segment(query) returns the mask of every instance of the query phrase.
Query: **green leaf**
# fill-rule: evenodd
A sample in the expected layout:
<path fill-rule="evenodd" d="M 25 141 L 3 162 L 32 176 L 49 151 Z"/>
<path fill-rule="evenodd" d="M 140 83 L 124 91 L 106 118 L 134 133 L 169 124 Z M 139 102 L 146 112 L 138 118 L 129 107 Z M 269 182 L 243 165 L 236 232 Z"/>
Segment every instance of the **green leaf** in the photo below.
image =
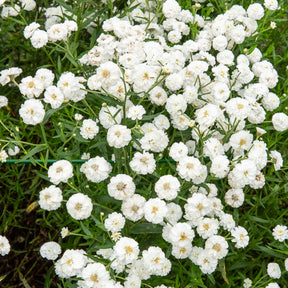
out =
<path fill-rule="evenodd" d="M 51 287 L 51 283 L 52 281 L 50 277 L 51 277 L 51 274 L 54 269 L 54 266 L 52 265 L 47 272 L 46 277 L 45 275 L 45 279 L 44 288 L 48 288 Z"/>
<path fill-rule="evenodd" d="M 214 276 L 211 274 L 207 274 L 207 277 L 214 286 L 216 283 Z"/>
<path fill-rule="evenodd" d="M 80 221 L 80 225 L 84 233 L 89 236 L 93 236 L 93 235 L 87 227 L 86 227 L 82 221 Z"/>
<path fill-rule="evenodd" d="M 287 255 L 288 255 L 288 251 L 281 250 L 275 249 L 269 246 L 267 246 L 268 248 L 276 252 L 281 253 Z"/>
<path fill-rule="evenodd" d="M 226 271 L 225 261 L 226 260 L 223 259 L 219 260 L 219 268 L 221 272 L 223 278 L 225 282 L 229 285 L 229 282 L 227 278 Z"/>
<path fill-rule="evenodd" d="M 64 106 L 59 107 L 61 108 L 53 109 L 48 109 L 50 110 L 46 111 L 45 116 L 43 120 L 43 124 L 46 124 L 47 122 L 53 114 L 64 107 Z M 66 104 L 65 106 L 67 106 Z"/>
<path fill-rule="evenodd" d="M 74 12 L 77 12 L 69 5 L 64 1 L 62 0 L 56 0 L 56 2 L 60 4 L 60 6 L 64 7 L 66 10 L 70 12 L 74 15 L 78 14 Z"/>
<path fill-rule="evenodd" d="M 18 163 L 29 158 L 30 158 L 37 153 L 39 153 L 39 152 L 44 150 L 48 148 L 47 147 L 45 144 L 40 144 L 42 145 L 37 146 L 31 150 L 30 151 L 29 153 L 28 153 L 18 161 L 15 163 Z M 31 162 L 35 159 L 30 159 L 31 161 Z"/>
<path fill-rule="evenodd" d="M 22 273 L 18 270 L 19 276 L 20 279 L 22 283 L 25 288 L 31 288 L 31 287 L 27 281 L 24 277 Z"/>
<path fill-rule="evenodd" d="M 140 224 L 136 224 L 130 231 L 130 233 L 135 234 L 147 234 L 158 233 L 162 233 L 162 226 L 156 224 L 148 223 L 138 223 Z"/>
<path fill-rule="evenodd" d="M 95 223 L 97 227 L 106 232 L 107 232 L 106 228 L 104 226 L 95 216 L 91 215 L 90 217 L 92 218 Z"/>
<path fill-rule="evenodd" d="M 0 276 L 0 282 L 5 279 L 7 275 L 2 275 L 4 276 Z"/>

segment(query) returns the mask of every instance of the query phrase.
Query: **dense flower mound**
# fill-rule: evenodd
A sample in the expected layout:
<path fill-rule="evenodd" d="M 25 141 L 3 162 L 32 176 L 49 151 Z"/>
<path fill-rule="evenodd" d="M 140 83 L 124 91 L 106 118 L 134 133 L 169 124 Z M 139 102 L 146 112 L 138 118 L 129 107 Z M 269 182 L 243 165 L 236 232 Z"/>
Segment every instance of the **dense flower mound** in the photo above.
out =
<path fill-rule="evenodd" d="M 77 287 L 140 287 L 142 281 L 148 283 L 151 276 L 164 277 L 173 272 L 173 261 L 185 259 L 198 266 L 203 274 L 212 274 L 232 249 L 242 249 L 249 245 L 249 234 L 244 225 L 228 212 L 243 205 L 247 189 L 261 189 L 265 184 L 265 167 L 272 162 L 276 171 L 282 168 L 282 155 L 276 151 L 270 151 L 261 136 L 267 132 L 260 126 L 280 104 L 278 96 L 271 91 L 278 83 L 278 74 L 271 63 L 264 59 L 260 50 L 256 48 L 248 52 L 239 48 L 243 41 L 258 32 L 258 21 L 264 17 L 265 9 L 273 10 L 277 9 L 277 1 L 265 1 L 264 8 L 260 3 L 251 4 L 248 9 L 235 5 L 213 19 L 203 17 L 197 14 L 199 3 L 191 11 L 182 9 L 176 0 L 168 0 L 162 3 L 136 0 L 128 2 L 129 7 L 135 7 L 125 16 L 120 14 L 104 21 L 102 27 L 104 32 L 96 39 L 96 45 L 81 55 L 79 65 L 87 72 L 75 74 L 67 70 L 60 75 L 47 68 L 39 68 L 34 75 L 23 77 L 17 82 L 22 72 L 21 68 L 15 67 L 1 71 L 0 84 L 5 85 L 12 81 L 17 84 L 25 100 L 18 113 L 25 124 L 36 126 L 43 122 L 47 111 L 56 110 L 55 114 L 65 106 L 74 114 L 75 133 L 84 148 L 82 158 L 88 160 L 78 169 L 74 168 L 68 159 L 60 160 L 49 166 L 47 175 L 50 182 L 39 194 L 39 204 L 41 208 L 52 212 L 65 204 L 67 211 L 74 221 L 87 220 L 101 227 L 101 233 L 110 239 L 90 257 L 82 244 L 80 249 L 68 249 L 61 255 L 61 247 L 56 242 L 46 242 L 39 251 L 44 258 L 55 260 L 55 272 L 61 278 L 78 278 Z M 40 25 L 34 21 L 24 28 L 24 37 L 31 40 L 31 45 L 37 49 L 61 41 L 65 41 L 78 30 L 77 23 L 60 7 L 46 9 L 45 30 L 39 29 Z M 141 243 L 126 227 L 139 227 L 144 224 L 159 230 L 157 236 L 165 240 L 165 247 L 157 247 L 157 241 L 149 245 Z M 104 190 L 106 198 L 117 204 L 105 217 L 104 222 L 95 221 L 96 206 L 101 204 L 96 192 L 89 193 L 89 186 Z M 281 112 L 272 114 L 271 120 L 276 131 L 288 130 L 288 116 Z M 274 237 L 280 241 L 288 240 L 287 226 L 276 226 L 273 232 Z M 270 263 L 267 268 L 270 277 L 277 279 L 282 275 L 278 263 Z M 100 139 L 104 140 L 107 153 L 96 153 L 90 143 L 95 143 Z M 85 189 L 73 187 L 72 182 L 77 177 L 88 183 Z M 99 95 L 105 97 L 97 107 L 93 107 L 93 102 Z M 1 14 L 17 11 L 17 6 L 3 9 Z M 62 230 L 62 238 L 73 234 L 66 228 Z M 82 102 L 90 103 L 84 117 Z M 0 158 L 4 162 L 8 156 L 3 149 Z M 149 181 L 149 193 L 142 192 Z M 26 9 L 33 1 L 25 1 Z M 198 33 L 193 37 L 193 30 L 196 26 Z M 226 183 L 229 189 L 223 189 L 222 183 Z M 170 169 L 163 170 L 163 165 L 169 165 Z M 10 249 L 2 249 L 4 254 Z M 168 246 L 171 252 L 165 253 Z"/>

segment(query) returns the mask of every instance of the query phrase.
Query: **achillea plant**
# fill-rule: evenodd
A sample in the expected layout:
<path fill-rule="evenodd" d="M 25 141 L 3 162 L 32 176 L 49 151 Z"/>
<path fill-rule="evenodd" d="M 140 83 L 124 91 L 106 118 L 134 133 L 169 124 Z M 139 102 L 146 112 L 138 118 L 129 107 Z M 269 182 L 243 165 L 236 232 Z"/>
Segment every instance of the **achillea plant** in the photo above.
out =
<path fill-rule="evenodd" d="M 288 115 L 278 110 L 281 100 L 274 90 L 279 80 L 278 72 L 262 54 L 261 48 L 249 44 L 265 31 L 269 23 L 268 19 L 279 6 L 276 0 L 250 4 L 245 8 L 239 5 L 228 5 L 223 13 L 217 12 L 218 6 L 201 2 L 188 5 L 191 1 L 138 1 L 125 3 L 77 1 L 57 1 L 50 7 L 37 6 L 35 1 L 2 2 L 2 18 L 22 24 L 21 36 L 31 51 L 43 51 L 47 57 L 39 67 L 34 59 L 34 71 L 26 71 L 24 67 L 10 67 L 1 71 L 0 82 L 3 87 L 11 86 L 23 99 L 20 109 L 15 112 L 19 127 L 16 134 L 13 122 L 1 122 L 5 135 L 2 140 L 0 159 L 4 163 L 13 157 L 20 160 L 28 159 L 46 171 L 39 174 L 48 183 L 39 190 L 38 204 L 45 215 L 58 215 L 58 230 L 55 238 L 39 247 L 41 256 L 53 262 L 55 273 L 65 287 L 214 287 L 218 285 L 212 275 L 222 273 L 221 279 L 228 284 L 230 275 L 226 275 L 225 261 L 236 264 L 254 236 L 247 221 L 239 215 L 247 213 L 243 207 L 246 195 L 257 194 L 265 188 L 267 171 L 279 171 L 283 166 L 282 155 L 271 146 L 265 135 L 288 130 Z M 255 287 L 279 287 L 272 282 L 277 278 L 285 286 L 285 279 L 281 280 L 281 269 L 277 263 L 269 263 L 264 279 L 254 275 L 235 274 L 231 276 L 233 285 L 251 287 L 253 280 L 246 278 L 255 276 Z M 288 239 L 287 226 L 277 225 L 273 231 L 274 239 L 285 243 Z M 9 107 L 9 97 L 1 96 L 1 106 Z M 37 137 L 25 136 L 24 130 L 38 131 Z M 8 253 L 9 244 L 3 240 L 3 254 Z M 38 13 L 42 15 L 29 23 L 25 20 Z"/>

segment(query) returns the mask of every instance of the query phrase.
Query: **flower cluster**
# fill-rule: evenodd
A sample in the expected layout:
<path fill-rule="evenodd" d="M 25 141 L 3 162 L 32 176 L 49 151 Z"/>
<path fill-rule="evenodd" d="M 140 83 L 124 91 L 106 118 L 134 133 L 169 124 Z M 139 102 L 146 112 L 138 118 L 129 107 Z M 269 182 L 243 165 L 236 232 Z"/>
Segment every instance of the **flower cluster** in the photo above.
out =
<path fill-rule="evenodd" d="M 39 204 L 42 209 L 50 211 L 60 208 L 65 198 L 67 212 L 75 220 L 83 220 L 95 217 L 93 213 L 97 196 L 81 188 L 65 193 L 63 185 L 78 177 L 92 185 L 102 185 L 108 198 L 116 202 L 118 210 L 107 214 L 102 222 L 101 231 L 111 238 L 110 248 L 98 249 L 91 259 L 84 250 L 68 249 L 61 255 L 61 247 L 55 242 L 45 243 L 40 250 L 42 257 L 55 261 L 55 273 L 62 278 L 79 277 L 78 287 L 138 287 L 152 276 L 167 276 L 173 267 L 171 259 L 188 259 L 206 275 L 216 271 L 220 260 L 227 256 L 231 247 L 241 249 L 249 244 L 249 232 L 229 212 L 233 208 L 240 208 L 245 200 L 245 189 L 261 189 L 265 184 L 264 169 L 269 162 L 273 162 L 275 171 L 281 169 L 283 162 L 281 154 L 277 150 L 270 151 L 261 136 L 267 132 L 260 127 L 269 114 L 279 107 L 280 99 L 272 90 L 278 83 L 278 74 L 271 63 L 263 58 L 261 51 L 257 47 L 250 53 L 234 53 L 234 48 L 256 33 L 258 26 L 257 22 L 264 17 L 265 11 L 260 3 L 250 4 L 248 10 L 236 4 L 213 20 L 183 9 L 176 0 L 166 0 L 161 7 L 161 15 L 152 12 L 156 5 L 155 1 L 139 1 L 128 4 L 137 6 L 127 17 L 116 16 L 104 21 L 103 32 L 96 40 L 97 44 L 79 58 L 80 65 L 89 72 L 79 75 L 67 71 L 57 76 L 47 68 L 38 69 L 34 76 L 25 76 L 18 85 L 15 79 L 23 71 L 16 67 L 1 71 L 0 82 L 3 86 L 13 81 L 18 87 L 25 100 L 18 113 L 25 124 L 36 125 L 43 122 L 47 109 L 63 109 L 64 104 L 76 105 L 75 126 L 81 143 L 94 143 L 102 137 L 106 141 L 105 148 L 110 154 L 108 159 L 96 153 L 93 145 L 87 154 L 81 156 L 87 160 L 76 172 L 69 160 L 59 160 L 48 168 L 48 179 L 53 184 L 39 192 Z M 24 37 L 31 40 L 32 46 L 37 49 L 57 41 L 67 41 L 72 31 L 78 31 L 77 23 L 71 20 L 59 21 L 60 9 L 47 8 L 45 30 L 39 30 L 40 25 L 34 22 L 24 28 Z M 172 250 L 169 258 L 158 245 L 144 245 L 130 235 L 126 227 L 132 224 L 144 223 L 152 227 L 160 227 L 159 235 Z M 82 102 L 102 94 L 110 100 L 82 116 Z M 288 129 L 288 116 L 283 113 L 274 113 L 271 119 L 274 129 L 281 132 Z M 283 241 L 288 239 L 287 226 L 277 226 L 272 232 L 276 240 Z M 269 263 L 267 271 L 271 278 L 277 278 L 281 272 L 276 263 Z M 273 10 L 277 9 L 277 1 L 266 0 L 264 4 L 265 9 Z M 162 170 L 160 161 L 164 156 L 168 159 L 171 170 Z M 144 194 L 141 179 L 146 179 L 151 193 Z M 123 284 L 111 275 L 120 273 L 126 278 Z M 191 26 L 197 27 L 199 33 L 191 40 Z M 218 181 L 224 181 L 229 189 L 223 190 Z M 250 279 L 246 279 L 243 287 L 249 287 Z M 101 263 L 108 263 L 112 273 Z M 63 238 L 70 233 L 63 229 Z M 115 168 L 118 164 L 123 166 L 121 171 Z"/>

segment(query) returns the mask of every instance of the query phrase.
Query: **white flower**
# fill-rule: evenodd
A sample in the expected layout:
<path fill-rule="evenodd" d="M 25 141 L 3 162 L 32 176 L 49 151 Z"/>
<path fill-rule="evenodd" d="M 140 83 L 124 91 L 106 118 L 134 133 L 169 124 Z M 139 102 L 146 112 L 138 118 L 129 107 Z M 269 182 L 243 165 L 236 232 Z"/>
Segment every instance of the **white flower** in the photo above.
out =
<path fill-rule="evenodd" d="M 280 288 L 280 287 L 276 282 L 272 282 L 270 283 L 266 286 L 264 287 L 267 288 Z"/>
<path fill-rule="evenodd" d="M 156 130 L 145 134 L 140 140 L 141 147 L 144 151 L 161 152 L 168 146 L 169 140 L 168 135 L 162 130 L 157 130 L 156 128 Z"/>
<path fill-rule="evenodd" d="M 31 76 L 27 76 L 21 80 L 21 82 L 19 85 L 19 89 L 21 93 L 23 96 L 27 96 L 27 98 L 34 98 L 35 96 L 37 99 L 44 90 L 44 86 L 41 80 L 40 80 L 35 77 L 34 78 Z"/>
<path fill-rule="evenodd" d="M 168 113 L 172 115 L 173 115 L 179 112 L 183 112 L 184 113 L 187 107 L 187 103 L 186 100 L 182 94 L 177 94 L 179 95 L 172 94 L 167 100 L 165 107 Z"/>
<path fill-rule="evenodd" d="M 72 72 L 66 72 L 62 73 L 58 81 L 57 82 L 57 87 L 60 89 L 64 96 L 65 100 L 72 100 L 73 102 L 77 102 L 83 100 L 85 97 L 87 93 L 83 84 L 80 83 L 81 78 L 80 77 L 76 77 Z"/>
<path fill-rule="evenodd" d="M 228 76 L 229 68 L 226 66 L 222 64 L 220 64 L 218 65 L 213 67 L 212 70 L 214 77 L 215 75 L 215 80 L 221 82 L 227 83 L 228 81 Z"/>
<path fill-rule="evenodd" d="M 175 258 L 179 259 L 183 259 L 188 258 L 191 253 L 192 249 L 192 244 L 190 243 L 183 247 L 175 245 L 172 245 L 172 249 L 171 253 Z"/>
<path fill-rule="evenodd" d="M 129 164 L 132 170 L 136 173 L 141 175 L 152 174 L 156 168 L 156 162 L 154 158 L 153 154 L 147 152 L 139 153 L 141 152 L 136 152 L 133 157 Z"/>
<path fill-rule="evenodd" d="M 220 51 L 220 52 L 225 50 L 227 46 L 228 42 L 227 38 L 223 35 L 220 35 L 216 37 L 213 40 L 213 48 L 218 51 Z"/>
<path fill-rule="evenodd" d="M 133 120 L 140 120 L 144 117 L 143 116 L 146 112 L 143 106 L 141 105 L 134 105 L 129 108 L 127 113 L 127 117 Z"/>
<path fill-rule="evenodd" d="M 31 41 L 32 46 L 37 49 L 38 49 L 46 45 L 48 41 L 48 35 L 46 31 L 37 29 L 32 35 L 30 39 Z"/>
<path fill-rule="evenodd" d="M 247 246 L 249 242 L 249 238 L 247 230 L 244 227 L 238 226 L 231 231 L 232 238 L 233 236 L 232 242 L 236 242 L 235 247 L 238 248 L 243 248 Z"/>
<path fill-rule="evenodd" d="M 146 63 L 143 63 L 136 65 L 132 71 L 132 79 L 134 84 L 133 85 L 134 92 L 138 93 L 139 92 L 147 91 L 155 82 L 160 71 L 159 67 L 157 66 L 147 65 Z"/>
<path fill-rule="evenodd" d="M 109 175 L 112 170 L 112 168 L 111 164 L 102 157 L 97 156 L 95 157 L 90 159 L 86 162 L 81 165 L 80 172 L 83 172 L 89 181 L 91 181 L 95 183 L 98 183 L 106 179 Z"/>
<path fill-rule="evenodd" d="M 269 10 L 276 10 L 278 7 L 278 1 L 276 0 L 265 0 L 264 2 L 264 6 Z"/>
<path fill-rule="evenodd" d="M 240 44 L 244 42 L 245 38 L 245 27 L 243 25 L 239 24 L 235 26 L 231 29 L 230 35 L 231 39 L 237 44 Z"/>
<path fill-rule="evenodd" d="M 141 280 L 138 275 L 133 274 L 129 274 L 126 278 L 125 282 L 124 283 L 124 288 L 140 288 L 141 286 Z"/>
<path fill-rule="evenodd" d="M 287 257 L 284 261 L 285 270 L 288 271 L 288 259 Z"/>
<path fill-rule="evenodd" d="M 217 219 L 205 217 L 201 219 L 200 219 L 197 226 L 197 233 L 204 239 L 206 239 L 216 234 L 217 234 L 219 227 L 219 222 Z"/>
<path fill-rule="evenodd" d="M 224 212 L 219 214 L 220 218 L 220 225 L 226 230 L 230 231 L 235 228 L 235 222 L 232 215 L 230 214 L 224 213 Z"/>
<path fill-rule="evenodd" d="M 55 186 L 56 185 L 52 185 L 46 188 L 45 188 L 39 192 L 39 202 L 38 202 L 41 208 L 45 210 L 50 211 L 58 209 L 61 205 L 63 198 L 61 189 Z"/>
<path fill-rule="evenodd" d="M 166 219 L 171 223 L 175 223 L 181 219 L 183 214 L 181 207 L 181 206 L 173 202 L 171 202 L 166 205 L 167 209 Z"/>
<path fill-rule="evenodd" d="M 280 100 L 278 96 L 274 93 L 271 93 L 271 92 L 263 96 L 262 101 L 261 101 L 264 108 L 268 111 L 272 111 L 279 107 L 280 103 Z"/>
<path fill-rule="evenodd" d="M 71 163 L 69 161 L 65 160 L 59 160 L 54 163 L 49 167 L 48 172 L 49 181 L 56 185 L 57 185 L 62 182 L 67 183 L 68 179 L 72 177 L 73 177 L 73 167 Z"/>
<path fill-rule="evenodd" d="M 250 4 L 247 10 L 248 17 L 250 17 L 252 19 L 256 20 L 260 20 L 264 15 L 264 10 L 261 4 L 257 3 L 253 3 L 255 4 Z"/>
<path fill-rule="evenodd" d="M 266 166 L 267 162 L 267 154 L 266 150 L 267 150 L 265 142 L 257 140 L 256 139 L 253 143 L 253 145 L 248 154 L 248 158 L 255 162 L 256 166 L 258 170 L 261 170 Z"/>
<path fill-rule="evenodd" d="M 212 160 L 216 157 L 225 154 L 224 150 L 224 146 L 221 143 L 217 138 L 212 137 L 210 138 L 204 142 L 203 150 L 203 154 L 208 157 Z"/>
<path fill-rule="evenodd" d="M 225 257 L 227 255 L 228 251 L 228 244 L 224 237 L 218 235 L 214 235 L 212 236 L 206 240 L 205 245 L 205 249 L 208 253 L 211 256 L 216 258 L 217 259 L 221 259 Z"/>
<path fill-rule="evenodd" d="M 229 171 L 229 165 L 230 161 L 229 161 L 227 156 L 225 155 L 219 155 L 212 159 L 212 163 L 210 169 L 210 173 L 214 174 L 215 176 L 221 179 L 227 176 L 227 175 Z"/>
<path fill-rule="evenodd" d="M 165 80 L 165 84 L 167 88 L 171 91 L 175 91 L 181 89 L 181 88 L 183 85 L 184 80 L 183 73 L 173 73 L 169 75 L 168 75 Z M 180 96 L 183 97 L 183 95 Z"/>
<path fill-rule="evenodd" d="M 167 37 L 169 41 L 169 42 L 174 43 L 179 43 L 180 39 L 181 41 L 182 36 L 181 32 L 177 30 L 173 30 L 168 33 Z M 179 90 L 177 89 L 172 89 L 175 90 Z M 171 86 L 169 87 L 174 87 L 172 86 Z M 176 87 L 178 86 L 177 84 Z M 171 83 L 172 85 L 172 82 Z"/>
<path fill-rule="evenodd" d="M 0 254 L 3 256 L 7 255 L 10 251 L 10 244 L 8 240 L 5 236 L 0 235 Z"/>
<path fill-rule="evenodd" d="M 165 90 L 161 87 L 159 86 L 157 86 L 151 90 L 150 93 L 150 101 L 154 104 L 159 106 L 163 106 L 166 102 L 167 98 L 167 94 Z"/>
<path fill-rule="evenodd" d="M 66 21 L 62 24 L 66 25 L 67 29 L 68 29 L 68 33 L 73 31 L 77 31 L 78 29 L 77 23 L 75 21 L 69 20 L 64 20 Z"/>
<path fill-rule="evenodd" d="M 81 193 L 76 193 L 69 198 L 66 204 L 66 207 L 68 212 L 74 219 L 79 220 L 87 219 L 90 216 L 93 209 L 93 205 L 91 200 L 88 196 Z"/>
<path fill-rule="evenodd" d="M 55 109 L 59 108 L 62 104 L 64 100 L 64 96 L 59 88 L 55 86 L 51 86 L 47 87 L 44 93 L 44 102 L 46 103 L 50 103 L 52 108 Z"/>
<path fill-rule="evenodd" d="M 109 146 L 117 148 L 122 148 L 128 145 L 132 138 L 131 134 L 131 130 L 124 125 L 114 125 L 108 129 L 107 136 L 107 141 L 109 145 Z"/>
<path fill-rule="evenodd" d="M 183 95 L 185 99 L 188 104 L 193 104 L 194 102 L 198 100 L 198 91 L 197 91 L 198 89 L 194 86 L 186 85 L 184 89 L 184 91 Z"/>
<path fill-rule="evenodd" d="M 53 81 L 55 77 L 54 73 L 50 70 L 45 68 L 41 68 L 37 70 L 35 74 L 35 79 L 37 79 L 41 81 L 44 88 L 46 89 L 48 87 L 53 85 Z"/>
<path fill-rule="evenodd" d="M 153 119 L 153 123 L 156 127 L 157 129 L 162 130 L 166 130 L 170 127 L 170 123 L 168 118 L 164 115 L 161 114 L 159 115 Z"/>
<path fill-rule="evenodd" d="M 277 171 L 280 170 L 283 165 L 283 161 L 282 156 L 278 151 L 274 150 L 272 152 L 271 150 L 269 156 L 271 157 L 272 163 L 274 164 L 274 168 L 276 172 Z"/>
<path fill-rule="evenodd" d="M 19 113 L 25 124 L 35 125 L 40 123 L 43 121 L 45 114 L 45 112 L 44 107 L 41 101 L 37 99 L 28 99 L 30 100 L 26 100 L 21 106 L 19 110 Z"/>
<path fill-rule="evenodd" d="M 281 276 L 281 270 L 279 264 L 275 263 L 269 263 L 267 267 L 267 273 L 269 276 L 270 277 L 275 279 L 279 279 Z"/>
<path fill-rule="evenodd" d="M 251 104 L 250 105 L 250 112 L 248 116 L 248 118 L 249 122 L 254 124 L 258 124 L 262 123 L 265 119 L 266 114 L 265 111 L 258 102 L 256 102 Z"/>
<path fill-rule="evenodd" d="M 7 106 L 8 106 L 8 98 L 5 96 L 0 96 L 0 108 Z"/>
<path fill-rule="evenodd" d="M 61 236 L 63 239 L 68 236 L 70 232 L 68 228 L 69 227 L 63 227 L 61 230 Z"/>
<path fill-rule="evenodd" d="M 247 150 L 251 147 L 253 139 L 253 135 L 248 131 L 242 130 L 234 134 L 230 137 L 229 143 L 234 150 L 236 151 Z"/>
<path fill-rule="evenodd" d="M 166 0 L 163 5 L 162 9 L 163 13 L 166 18 L 174 18 L 178 17 L 180 12 L 181 12 L 181 6 L 174 0 Z"/>
<path fill-rule="evenodd" d="M 185 214 L 184 218 L 188 220 L 194 220 L 204 216 L 210 213 L 213 209 L 213 205 L 211 199 L 209 198 L 205 195 L 201 193 L 194 193 L 191 197 L 187 199 L 187 204 L 184 205 L 185 213 Z"/>
<path fill-rule="evenodd" d="M 106 62 L 101 64 L 99 68 L 97 70 L 97 76 L 102 85 L 103 88 L 107 88 L 106 87 L 115 85 L 120 79 L 121 75 L 121 71 L 119 67 L 114 63 L 110 61 L 108 61 Z"/>
<path fill-rule="evenodd" d="M 159 178 L 159 179 L 155 184 L 155 191 L 160 199 L 171 200 L 175 199 L 177 197 L 178 193 L 180 190 L 180 184 L 179 180 L 175 177 L 171 175 L 164 175 Z"/>
<path fill-rule="evenodd" d="M 8 157 L 8 155 L 5 150 L 2 150 L 0 153 L 0 160 L 2 163 L 6 162 L 6 160 Z"/>
<path fill-rule="evenodd" d="M 80 121 L 84 118 L 82 114 L 76 113 L 75 113 L 74 117 L 76 121 Z"/>
<path fill-rule="evenodd" d="M 161 248 L 153 246 L 151 246 L 147 249 L 149 250 L 145 250 L 142 252 L 143 258 L 144 267 L 148 270 L 150 274 L 159 275 L 161 275 L 163 270 L 163 266 L 167 263 L 165 263 L 167 259 L 166 260 L 165 255 Z"/>
<path fill-rule="evenodd" d="M 24 10 L 29 11 L 33 11 L 31 10 L 35 9 L 36 5 L 36 2 L 33 0 L 20 0 L 21 4 L 21 6 L 22 6 Z"/>
<path fill-rule="evenodd" d="M 218 105 L 222 104 L 229 98 L 230 94 L 230 90 L 227 84 L 222 82 L 215 82 L 212 89 L 212 93 L 214 97 L 213 102 L 214 103 Z"/>
<path fill-rule="evenodd" d="M 250 288 L 252 285 L 252 280 L 248 278 L 244 279 L 243 287 L 246 288 Z"/>
<path fill-rule="evenodd" d="M 188 223 L 177 223 L 170 229 L 169 238 L 171 243 L 179 247 L 184 247 L 189 246 L 194 238 L 195 234 L 191 227 Z"/>
<path fill-rule="evenodd" d="M 13 156 L 17 155 L 20 151 L 20 148 L 19 147 L 15 145 L 14 148 L 8 148 L 8 152 L 9 156 Z"/>
<path fill-rule="evenodd" d="M 61 247 L 57 242 L 51 241 L 52 242 L 47 242 L 43 244 L 40 248 L 40 255 L 44 258 L 48 259 L 49 260 L 56 260 L 61 252 Z"/>
<path fill-rule="evenodd" d="M 83 255 L 85 251 L 81 250 L 70 250 L 70 249 L 65 251 L 61 258 L 56 261 L 55 266 L 55 272 L 59 277 L 64 278 L 69 278 L 80 274 L 82 270 L 86 264 L 87 260 L 85 256 Z"/>
<path fill-rule="evenodd" d="M 210 103 L 208 104 L 207 104 L 203 107 L 197 110 L 196 109 L 195 116 L 196 116 L 195 121 L 200 124 L 201 128 L 202 126 L 204 130 L 205 129 L 214 124 L 215 121 L 220 114 L 220 110 L 218 106 Z"/>
<path fill-rule="evenodd" d="M 230 117 L 232 116 L 242 120 L 243 119 L 247 118 L 250 111 L 250 108 L 249 103 L 247 100 L 237 97 L 235 98 L 233 98 L 226 102 L 226 111 L 229 115 Z"/>
<path fill-rule="evenodd" d="M 170 148 L 169 155 L 172 159 L 176 161 L 180 161 L 183 157 L 184 158 L 188 156 L 188 147 L 182 142 L 176 143 L 178 142 L 174 142 Z"/>
<path fill-rule="evenodd" d="M 110 196 L 118 200 L 123 200 L 127 199 L 133 195 L 135 191 L 136 187 L 134 183 L 132 178 L 128 175 L 122 174 L 118 174 L 110 179 L 110 183 L 107 185 L 108 193 Z"/>
<path fill-rule="evenodd" d="M 272 234 L 275 240 L 277 240 L 281 242 L 282 242 L 288 239 L 288 231 L 287 226 L 283 225 L 277 225 L 277 226 L 273 228 L 273 232 Z"/>
<path fill-rule="evenodd" d="M 55 24 L 50 27 L 47 31 L 49 41 L 56 42 L 56 41 L 67 40 L 68 32 L 67 26 L 63 23 L 58 23 L 60 24 Z"/>
<path fill-rule="evenodd" d="M 229 205 L 234 208 L 239 208 L 244 202 L 244 197 L 245 197 L 242 189 L 229 189 L 225 194 L 225 202 Z"/>
<path fill-rule="evenodd" d="M 205 250 L 201 247 L 193 246 L 192 249 L 191 253 L 189 257 L 190 260 L 196 265 L 200 265 L 200 260 L 199 258 L 200 254 Z"/>
<path fill-rule="evenodd" d="M 188 157 L 181 158 L 178 165 L 176 169 L 178 172 L 179 176 L 187 181 L 191 181 L 195 184 L 199 184 L 204 182 L 207 176 L 207 168 L 204 164 L 203 166 L 200 161 L 196 158 L 192 156 L 186 156 Z"/>
<path fill-rule="evenodd" d="M 34 33 L 40 26 L 41 25 L 35 22 L 33 22 L 31 23 L 27 26 L 25 28 L 23 32 L 25 38 L 27 39 L 31 38 Z"/>
<path fill-rule="evenodd" d="M 130 197 L 127 197 L 123 202 L 121 208 L 122 212 L 126 218 L 134 222 L 135 222 L 141 219 L 144 215 L 144 206 L 146 202 L 145 198 L 142 196 L 138 194 L 135 194 Z"/>
<path fill-rule="evenodd" d="M 216 59 L 217 57 L 217 62 L 219 62 L 221 64 L 228 66 L 232 66 L 234 63 L 234 55 L 232 51 L 228 50 L 223 50 L 225 51 L 222 51 L 218 53 Z"/>
<path fill-rule="evenodd" d="M 162 200 L 158 198 L 151 198 L 145 203 L 144 208 L 144 215 L 146 220 L 154 224 L 158 224 L 162 222 L 163 222 L 164 218 L 165 217 L 167 213 L 167 209 L 165 201 Z"/>
<path fill-rule="evenodd" d="M 206 249 L 200 252 L 197 260 L 200 270 L 205 274 L 210 274 L 214 272 L 216 270 L 218 262 L 217 258 L 213 257 L 211 257 Z"/>
<path fill-rule="evenodd" d="M 84 281 L 85 285 L 80 287 L 91 287 L 95 288 L 102 287 L 109 287 L 108 284 L 109 284 L 110 276 L 104 265 L 101 263 L 89 263 L 81 272 L 81 277 Z"/>
<path fill-rule="evenodd" d="M 114 213 L 109 214 L 109 216 L 105 219 L 104 224 L 105 227 L 108 231 L 113 232 L 117 232 L 121 231 L 125 224 L 125 219 L 122 215 L 122 214 L 116 212 L 112 212 Z"/>
<path fill-rule="evenodd" d="M 137 259 L 138 257 L 139 252 L 140 252 L 138 244 L 134 239 L 126 237 L 122 237 L 119 241 L 116 242 L 113 249 L 115 253 L 116 259 L 117 259 L 126 265 L 131 263 Z"/>
<path fill-rule="evenodd" d="M 17 67 L 11 67 L 11 68 L 3 70 L 0 73 L 0 83 L 3 87 L 4 86 L 10 82 L 22 73 L 22 69 Z"/>
<path fill-rule="evenodd" d="M 109 129 L 111 127 L 116 124 L 120 124 L 122 119 L 122 113 L 119 108 L 118 108 L 111 106 L 105 106 L 107 107 L 102 107 L 99 113 L 99 120 L 101 124 L 105 129 Z"/>
<path fill-rule="evenodd" d="M 245 159 L 240 163 L 237 164 L 229 174 L 228 177 L 228 181 L 229 185 L 233 188 L 243 188 L 244 186 L 254 182 L 255 179 L 258 171 L 257 170 L 256 165 L 253 161 L 249 159 Z"/>
<path fill-rule="evenodd" d="M 281 112 L 277 113 L 275 113 L 272 117 L 272 122 L 273 126 L 276 131 L 280 131 L 280 132 L 284 131 L 288 129 L 288 116 L 285 114 Z"/>
<path fill-rule="evenodd" d="M 19 5 L 15 4 L 12 6 L 14 7 L 10 6 L 3 6 L 2 8 L 1 17 L 5 19 L 6 18 L 10 16 L 14 17 L 18 15 L 21 9 Z"/>
<path fill-rule="evenodd" d="M 82 127 L 80 129 L 80 135 L 85 139 L 92 139 L 97 135 L 99 131 L 99 127 L 97 126 L 97 122 L 92 120 L 93 119 L 85 119 L 83 122 Z"/>

